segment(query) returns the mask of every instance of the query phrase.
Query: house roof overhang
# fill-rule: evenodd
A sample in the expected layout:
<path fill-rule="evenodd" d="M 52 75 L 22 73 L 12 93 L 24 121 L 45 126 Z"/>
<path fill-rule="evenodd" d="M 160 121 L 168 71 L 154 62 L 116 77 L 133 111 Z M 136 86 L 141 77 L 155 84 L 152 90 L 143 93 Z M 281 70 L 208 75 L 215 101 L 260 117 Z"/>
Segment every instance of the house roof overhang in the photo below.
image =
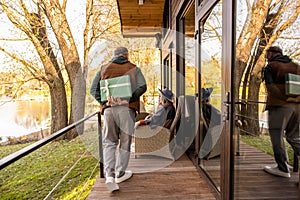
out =
<path fill-rule="evenodd" d="M 124 37 L 154 37 L 156 33 L 160 33 L 161 31 L 163 19 L 163 13 L 165 0 L 122 0 L 117 0 L 119 14 L 121 22 L 121 30 Z M 139 4 L 140 1 L 144 4 Z"/>

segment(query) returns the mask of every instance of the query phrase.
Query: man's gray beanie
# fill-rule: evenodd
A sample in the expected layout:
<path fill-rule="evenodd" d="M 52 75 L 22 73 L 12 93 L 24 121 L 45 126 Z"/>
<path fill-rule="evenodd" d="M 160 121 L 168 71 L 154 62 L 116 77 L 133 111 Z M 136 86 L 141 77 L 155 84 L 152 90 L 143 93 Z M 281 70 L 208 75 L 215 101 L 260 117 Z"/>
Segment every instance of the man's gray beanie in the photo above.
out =
<path fill-rule="evenodd" d="M 128 49 L 125 47 L 119 47 L 115 49 L 114 54 L 116 56 L 122 54 L 128 54 Z"/>

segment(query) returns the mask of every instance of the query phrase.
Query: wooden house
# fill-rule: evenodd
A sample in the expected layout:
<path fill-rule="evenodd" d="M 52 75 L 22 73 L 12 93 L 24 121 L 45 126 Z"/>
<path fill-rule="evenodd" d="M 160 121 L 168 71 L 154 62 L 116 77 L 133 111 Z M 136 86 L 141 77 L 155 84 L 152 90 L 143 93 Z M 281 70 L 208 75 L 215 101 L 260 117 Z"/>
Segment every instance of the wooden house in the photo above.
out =
<path fill-rule="evenodd" d="M 263 171 L 264 164 L 275 164 L 273 158 L 265 157 L 254 148 L 239 142 L 238 126 L 236 126 L 234 105 L 241 102 L 235 102 L 236 97 L 234 91 L 233 84 L 235 73 L 235 42 L 236 32 L 235 28 L 236 18 L 236 1 L 225 0 L 221 1 L 215 0 L 117 0 L 123 37 L 155 37 L 161 54 L 161 83 L 163 87 L 168 87 L 178 96 L 190 97 L 190 102 L 184 112 L 189 112 L 193 109 L 194 129 L 189 129 L 195 137 L 192 141 L 188 140 L 188 147 L 186 153 L 193 162 L 199 173 L 204 178 L 217 199 L 298 199 L 296 183 L 298 177 L 297 173 L 293 174 L 293 179 L 288 180 L 277 177 L 273 177 Z M 211 150 L 208 154 L 203 146 L 209 139 L 205 138 L 205 123 L 201 114 L 201 99 L 203 95 L 201 88 L 213 87 L 212 100 L 214 106 L 221 111 L 221 125 L 211 139 Z M 279 196 L 284 191 L 290 192 L 284 192 L 287 196 Z"/>

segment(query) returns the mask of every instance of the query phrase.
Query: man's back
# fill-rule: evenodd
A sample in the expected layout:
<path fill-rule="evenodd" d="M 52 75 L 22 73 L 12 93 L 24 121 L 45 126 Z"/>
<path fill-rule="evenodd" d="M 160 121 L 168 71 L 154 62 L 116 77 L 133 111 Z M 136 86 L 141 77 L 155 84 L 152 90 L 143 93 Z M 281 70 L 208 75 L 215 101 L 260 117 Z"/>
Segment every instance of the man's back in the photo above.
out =
<path fill-rule="evenodd" d="M 274 57 L 269 57 L 268 61 L 268 65 L 264 68 L 264 78 L 268 94 L 267 98 L 267 102 L 266 102 L 268 106 L 281 106 L 287 103 L 286 101 L 289 96 L 286 95 L 285 79 L 285 75 L 289 73 L 296 74 L 297 74 L 299 66 L 295 63 L 287 56 L 280 54 L 275 55 Z"/>
<path fill-rule="evenodd" d="M 276 59 L 270 61 L 268 65 L 271 67 L 274 79 L 274 83 L 283 84 L 285 83 L 285 74 L 289 73 L 296 74 L 297 74 L 297 71 L 298 65 L 290 60 L 288 57 L 284 56 L 281 56 Z"/>

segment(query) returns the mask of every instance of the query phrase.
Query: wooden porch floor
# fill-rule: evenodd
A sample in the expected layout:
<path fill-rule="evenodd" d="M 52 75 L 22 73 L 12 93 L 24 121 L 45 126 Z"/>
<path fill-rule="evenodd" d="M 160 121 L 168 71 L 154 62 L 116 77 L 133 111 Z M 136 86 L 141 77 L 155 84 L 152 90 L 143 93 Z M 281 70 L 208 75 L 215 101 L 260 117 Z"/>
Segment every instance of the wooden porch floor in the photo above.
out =
<path fill-rule="evenodd" d="M 129 163 L 129 169 L 134 171 L 133 177 L 125 182 L 119 184 L 120 190 L 112 193 L 108 191 L 105 185 L 105 179 L 97 178 L 96 182 L 92 190 L 87 199 L 87 200 L 122 199 L 153 199 L 157 200 L 162 199 L 197 199 L 210 200 L 215 198 L 208 188 L 204 180 L 200 178 L 198 173 L 192 163 L 186 155 L 184 155 L 173 163 L 173 161 L 164 158 L 145 156 L 140 156 L 136 159 L 132 157 Z"/>
<path fill-rule="evenodd" d="M 236 156 L 235 163 L 235 195 L 236 199 L 240 199 L 247 200 L 253 199 L 286 200 L 299 200 L 298 192 L 299 190 L 296 184 L 299 179 L 299 173 L 291 171 L 291 178 L 276 177 L 265 172 L 263 169 L 265 165 L 276 166 L 276 164 L 273 157 L 262 152 L 251 146 L 241 143 L 241 151 L 240 156 Z"/>
<path fill-rule="evenodd" d="M 170 160 L 157 157 L 141 156 L 136 159 L 132 157 L 130 160 L 129 167 L 134 173 L 133 177 L 124 183 L 119 184 L 120 190 L 112 193 L 108 191 L 105 185 L 105 179 L 97 178 L 96 182 L 92 190 L 87 199 L 89 200 L 108 199 L 194 199 L 215 199 L 214 195 L 212 194 L 203 178 L 200 177 L 195 167 L 186 155 L 184 155 L 173 163 Z M 296 186 L 299 176 L 298 172 L 291 172 L 291 179 L 278 177 L 270 175 L 263 171 L 263 166 L 275 164 L 274 159 L 270 156 L 260 151 L 255 148 L 242 143 L 240 149 L 240 156 L 236 156 L 235 167 L 235 199 L 249 199 L 290 200 L 298 199 L 298 187 Z M 219 173 L 218 166 L 211 168 L 217 169 L 214 173 Z M 214 176 L 213 171 L 209 171 L 211 175 Z"/>

